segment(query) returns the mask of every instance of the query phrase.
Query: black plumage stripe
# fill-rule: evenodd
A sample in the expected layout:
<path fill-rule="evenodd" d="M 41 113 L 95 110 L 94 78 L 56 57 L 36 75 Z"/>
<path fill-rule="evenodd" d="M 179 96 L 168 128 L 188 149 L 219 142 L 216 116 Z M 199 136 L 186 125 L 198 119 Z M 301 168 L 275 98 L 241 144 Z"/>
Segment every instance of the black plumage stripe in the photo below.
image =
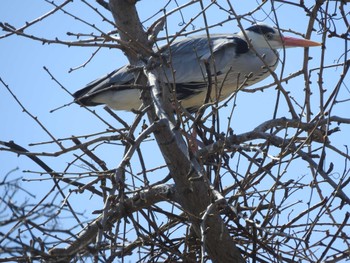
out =
<path fill-rule="evenodd" d="M 193 82 L 189 83 L 177 83 L 176 86 L 177 99 L 180 100 L 186 99 L 196 95 L 197 94 L 203 92 L 207 87 L 207 83 L 201 82 Z"/>
<path fill-rule="evenodd" d="M 275 33 L 275 30 L 272 28 L 266 25 L 258 24 L 256 25 L 254 25 L 246 29 L 246 31 L 251 31 L 256 33 L 259 34 L 263 35 L 269 33 Z"/>
<path fill-rule="evenodd" d="M 235 47 L 236 53 L 237 55 L 247 53 L 249 51 L 249 47 L 247 42 L 241 38 L 237 37 L 233 37 L 232 39 L 234 39 L 235 43 Z M 232 43 L 231 45 L 233 45 Z"/>

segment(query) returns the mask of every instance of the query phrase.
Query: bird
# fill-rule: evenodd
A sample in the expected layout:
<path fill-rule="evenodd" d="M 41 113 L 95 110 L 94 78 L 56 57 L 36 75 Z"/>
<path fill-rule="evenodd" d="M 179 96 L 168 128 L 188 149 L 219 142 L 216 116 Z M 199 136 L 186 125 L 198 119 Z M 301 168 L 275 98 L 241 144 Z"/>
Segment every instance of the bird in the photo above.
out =
<path fill-rule="evenodd" d="M 322 45 L 320 43 L 305 39 L 285 36 L 276 28 L 264 23 L 257 23 L 236 34 L 218 34 L 193 36 L 174 41 L 171 45 L 161 47 L 154 51 L 159 54 L 164 62 L 159 64 L 160 70 L 159 80 L 171 88 L 175 87 L 176 97 L 183 107 L 192 113 L 197 111 L 203 104 L 207 95 L 209 77 L 219 89 L 219 97 L 213 88 L 210 95 L 212 99 L 224 100 L 239 89 L 247 87 L 261 81 L 270 75 L 271 71 L 275 71 L 279 62 L 279 56 L 278 49 L 294 47 L 310 47 Z M 135 84 L 135 77 L 129 66 L 124 66 L 115 70 L 103 77 L 93 81 L 73 94 L 74 101 L 82 106 L 94 106 L 104 104 L 113 109 L 126 111 L 137 110 L 142 104 L 139 90 Z M 207 76 L 208 71 L 212 76 Z"/>

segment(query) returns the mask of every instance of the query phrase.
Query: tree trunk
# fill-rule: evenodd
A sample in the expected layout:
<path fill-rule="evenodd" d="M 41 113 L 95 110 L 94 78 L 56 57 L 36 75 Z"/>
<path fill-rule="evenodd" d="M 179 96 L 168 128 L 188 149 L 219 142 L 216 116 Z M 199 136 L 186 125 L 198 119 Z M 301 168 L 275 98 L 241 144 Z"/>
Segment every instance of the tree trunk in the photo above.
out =
<path fill-rule="evenodd" d="M 141 85 L 151 84 L 151 91 L 146 91 L 143 97 L 143 101 L 145 105 L 153 105 L 154 110 L 148 115 L 151 123 L 161 120 L 160 128 L 154 134 L 172 177 L 174 179 L 177 191 L 180 197 L 179 203 L 187 214 L 197 235 L 205 244 L 205 248 L 209 256 L 213 262 L 245 262 L 235 244 L 218 212 L 216 205 L 212 205 L 215 200 L 211 189 L 210 184 L 197 161 L 190 159 L 188 155 L 188 149 L 179 131 L 166 115 L 155 95 L 159 88 L 156 79 L 158 73 L 153 71 L 148 74 L 147 78 L 144 76 L 138 79 Z M 130 63 L 135 65 L 138 61 L 140 56 L 144 58 L 148 58 L 148 50 L 152 50 L 150 44 L 139 20 L 135 4 L 136 1 L 129 0 L 110 0 L 109 4 L 112 12 L 122 41 L 129 44 L 125 51 Z M 210 211 L 206 212 L 210 206 Z M 205 238 L 202 238 L 203 233 Z"/>

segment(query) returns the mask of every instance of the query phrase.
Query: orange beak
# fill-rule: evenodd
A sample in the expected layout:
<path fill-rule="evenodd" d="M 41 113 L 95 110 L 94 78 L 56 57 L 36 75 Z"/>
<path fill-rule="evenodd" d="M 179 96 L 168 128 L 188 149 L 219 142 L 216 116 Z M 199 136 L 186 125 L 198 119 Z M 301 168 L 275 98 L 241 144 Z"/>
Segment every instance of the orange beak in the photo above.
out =
<path fill-rule="evenodd" d="M 286 36 L 282 37 L 282 41 L 285 47 L 307 47 L 318 46 L 323 45 L 320 43 L 305 39 L 302 39 L 290 37 L 284 37 Z"/>

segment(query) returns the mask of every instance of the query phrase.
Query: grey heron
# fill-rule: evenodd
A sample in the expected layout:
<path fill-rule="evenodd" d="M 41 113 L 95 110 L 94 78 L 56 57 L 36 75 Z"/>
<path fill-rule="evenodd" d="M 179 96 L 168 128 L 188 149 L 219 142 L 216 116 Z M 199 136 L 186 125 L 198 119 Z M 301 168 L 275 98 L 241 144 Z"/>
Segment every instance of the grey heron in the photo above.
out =
<path fill-rule="evenodd" d="M 189 37 L 174 42 L 169 46 L 165 46 L 156 51 L 169 62 L 161 66 L 160 81 L 176 89 L 176 95 L 182 106 L 192 112 L 196 111 L 203 103 L 207 94 L 208 82 L 207 72 L 211 72 L 212 78 L 219 89 L 219 101 L 223 100 L 239 88 L 252 85 L 268 77 L 277 67 L 279 60 L 277 49 L 292 47 L 306 47 L 319 46 L 320 43 L 304 39 L 283 36 L 278 29 L 262 23 L 251 26 L 244 31 L 237 34 L 216 34 L 208 36 L 204 35 Z M 133 85 L 135 81 L 133 74 L 127 65 L 112 72 L 106 76 L 89 83 L 86 87 L 74 93 L 75 102 L 85 106 L 92 106 L 104 104 L 115 110 L 127 110 L 138 109 L 142 103 L 140 97 L 139 90 Z M 204 63 L 208 63 L 211 69 L 206 71 Z M 214 88 L 210 97 L 215 98 Z"/>

